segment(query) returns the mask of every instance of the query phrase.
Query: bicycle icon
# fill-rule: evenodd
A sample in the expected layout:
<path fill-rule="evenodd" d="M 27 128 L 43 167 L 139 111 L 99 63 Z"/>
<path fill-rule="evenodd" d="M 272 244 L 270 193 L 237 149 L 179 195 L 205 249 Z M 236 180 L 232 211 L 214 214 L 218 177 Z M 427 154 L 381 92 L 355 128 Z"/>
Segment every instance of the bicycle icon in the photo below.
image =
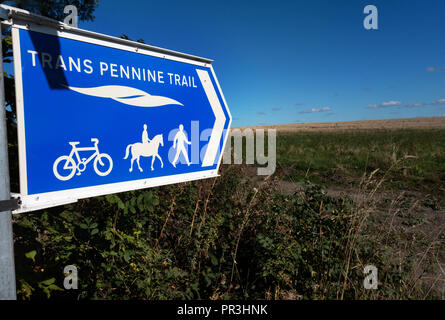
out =
<path fill-rule="evenodd" d="M 112 158 L 108 154 L 99 152 L 98 146 L 99 140 L 96 138 L 92 138 L 91 141 L 94 142 L 94 147 L 76 147 L 81 142 L 68 142 L 73 147 L 69 155 L 63 155 L 56 159 L 53 165 L 53 172 L 57 179 L 64 181 L 71 179 L 77 171 L 77 175 L 80 175 L 85 170 L 88 163 L 94 159 L 94 169 L 97 174 L 101 176 L 106 176 L 111 172 L 113 165 Z M 80 158 L 79 151 L 96 151 L 88 158 Z M 59 169 L 59 164 L 62 167 Z M 75 154 L 76 158 L 73 158 Z"/>

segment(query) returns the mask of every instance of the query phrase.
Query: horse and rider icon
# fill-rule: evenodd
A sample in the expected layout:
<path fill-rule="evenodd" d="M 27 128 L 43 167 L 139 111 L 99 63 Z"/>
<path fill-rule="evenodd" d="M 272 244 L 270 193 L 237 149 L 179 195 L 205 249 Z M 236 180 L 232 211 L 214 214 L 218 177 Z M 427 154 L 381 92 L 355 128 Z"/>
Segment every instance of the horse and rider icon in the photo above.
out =
<path fill-rule="evenodd" d="M 152 157 L 151 166 L 151 170 L 154 170 L 154 162 L 157 157 L 161 163 L 161 168 L 163 168 L 163 162 L 161 157 L 159 154 L 159 146 L 164 146 L 163 135 L 161 134 L 156 135 L 153 139 L 149 139 L 147 129 L 147 124 L 143 124 L 142 141 L 127 145 L 124 159 L 127 159 L 131 151 L 131 163 L 129 171 L 132 172 L 134 160 L 136 160 L 137 165 L 140 172 L 144 172 L 140 165 L 140 157 Z M 172 164 L 176 169 L 176 163 L 181 153 L 182 153 L 186 160 L 187 165 L 190 166 L 191 162 L 189 161 L 187 148 L 185 144 L 189 145 L 192 143 L 187 138 L 182 124 L 180 124 L 179 129 L 174 138 L 173 144 L 173 148 L 176 148 L 176 153 Z"/>
<path fill-rule="evenodd" d="M 152 157 L 151 170 L 154 170 L 153 164 L 155 159 L 158 158 L 161 163 L 161 169 L 163 166 L 163 162 L 158 152 L 159 151 L 159 147 L 164 145 L 163 139 L 163 135 L 161 134 L 156 135 L 153 139 L 149 140 L 147 130 L 147 126 L 148 125 L 144 124 L 144 129 L 142 135 L 142 143 L 138 142 L 137 143 L 129 144 L 126 148 L 126 153 L 124 159 L 127 159 L 129 155 L 129 151 L 131 150 L 131 156 L 132 154 L 131 162 L 131 166 L 129 170 L 131 173 L 133 170 L 133 164 L 135 159 L 141 173 L 143 170 L 140 165 L 140 157 Z"/>

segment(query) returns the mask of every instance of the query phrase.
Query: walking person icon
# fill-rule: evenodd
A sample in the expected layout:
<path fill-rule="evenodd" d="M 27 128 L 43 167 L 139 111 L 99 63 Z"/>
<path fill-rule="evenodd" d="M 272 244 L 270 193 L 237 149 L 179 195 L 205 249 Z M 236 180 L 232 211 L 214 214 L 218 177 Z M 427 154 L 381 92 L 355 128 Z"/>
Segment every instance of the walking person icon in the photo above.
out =
<path fill-rule="evenodd" d="M 186 160 L 188 167 L 191 164 L 188 157 L 187 147 L 183 144 L 185 143 L 189 145 L 191 145 L 191 143 L 187 138 L 183 130 L 183 125 L 181 124 L 180 123 L 179 130 L 174 137 L 173 148 L 176 148 L 176 153 L 172 164 L 176 169 L 176 163 L 181 153 L 183 154 Z"/>

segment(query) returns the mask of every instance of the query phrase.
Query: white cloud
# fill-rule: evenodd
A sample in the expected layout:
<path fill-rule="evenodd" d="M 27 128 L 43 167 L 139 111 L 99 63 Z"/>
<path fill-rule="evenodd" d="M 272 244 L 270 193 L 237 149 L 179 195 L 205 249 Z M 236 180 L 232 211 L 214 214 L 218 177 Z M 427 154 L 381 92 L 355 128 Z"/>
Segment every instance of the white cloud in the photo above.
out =
<path fill-rule="evenodd" d="M 332 110 L 331 108 L 327 106 L 327 107 L 318 108 L 314 108 L 301 111 L 300 113 L 313 113 L 324 112 Z"/>
<path fill-rule="evenodd" d="M 416 107 L 433 106 L 438 105 L 445 105 L 445 98 L 441 98 L 443 99 L 439 99 L 432 102 L 427 103 L 423 103 L 407 104 L 403 106 L 405 107 L 411 108 Z"/>
<path fill-rule="evenodd" d="M 403 103 L 400 101 L 391 101 L 387 102 L 384 102 L 380 105 L 383 107 L 388 107 L 401 105 Z"/>
<path fill-rule="evenodd" d="M 373 104 L 375 105 L 370 105 L 366 108 L 373 109 L 385 108 L 388 107 L 399 106 L 403 103 L 401 101 L 397 101 L 391 100 L 392 101 L 383 102 L 379 105 Z"/>
<path fill-rule="evenodd" d="M 432 66 L 426 68 L 427 73 L 428 72 L 433 72 L 437 70 L 435 67 L 430 67 Z"/>
<path fill-rule="evenodd" d="M 434 105 L 440 105 L 445 104 L 445 98 L 441 99 L 435 101 L 430 104 Z"/>

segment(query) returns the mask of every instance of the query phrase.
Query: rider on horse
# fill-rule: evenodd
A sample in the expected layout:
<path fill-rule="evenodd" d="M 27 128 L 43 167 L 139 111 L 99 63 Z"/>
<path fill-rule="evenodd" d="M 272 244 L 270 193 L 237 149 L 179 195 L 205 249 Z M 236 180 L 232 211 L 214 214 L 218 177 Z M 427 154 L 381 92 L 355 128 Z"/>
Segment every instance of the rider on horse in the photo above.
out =
<path fill-rule="evenodd" d="M 142 142 L 143 144 L 147 144 L 148 143 L 152 141 L 148 138 L 147 128 L 147 126 L 145 123 L 144 126 L 144 130 L 142 134 Z"/>

